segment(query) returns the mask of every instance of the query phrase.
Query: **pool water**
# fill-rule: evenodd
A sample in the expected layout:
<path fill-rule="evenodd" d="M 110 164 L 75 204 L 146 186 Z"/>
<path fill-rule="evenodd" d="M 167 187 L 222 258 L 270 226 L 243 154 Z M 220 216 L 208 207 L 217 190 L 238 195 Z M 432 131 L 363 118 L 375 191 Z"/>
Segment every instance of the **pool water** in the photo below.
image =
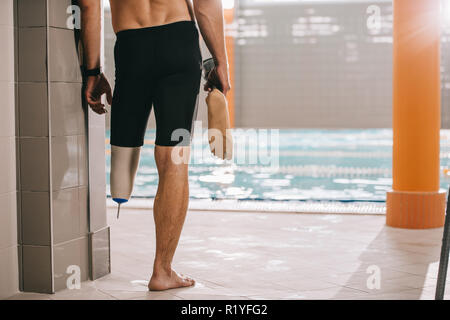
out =
<path fill-rule="evenodd" d="M 238 163 L 234 161 L 226 162 L 216 159 L 209 155 L 209 147 L 204 139 L 194 138 L 193 149 L 204 148 L 202 162 L 196 160 L 195 151 L 189 173 L 190 195 L 191 199 L 218 199 L 300 201 L 334 201 L 349 202 L 353 201 L 384 202 L 386 195 L 392 184 L 391 166 L 392 156 L 392 129 L 372 129 L 368 130 L 280 130 L 277 149 L 279 153 L 277 167 L 261 164 Z M 155 130 L 148 130 L 146 137 L 146 144 L 141 154 L 140 165 L 132 197 L 153 198 L 156 194 L 158 179 L 153 153 Z M 441 188 L 447 189 L 450 182 L 450 130 L 441 130 Z M 107 144 L 107 192 L 109 195 L 110 144 Z M 237 142 L 241 133 L 235 131 L 232 135 Z M 250 144 L 245 151 L 251 153 L 255 144 Z"/>

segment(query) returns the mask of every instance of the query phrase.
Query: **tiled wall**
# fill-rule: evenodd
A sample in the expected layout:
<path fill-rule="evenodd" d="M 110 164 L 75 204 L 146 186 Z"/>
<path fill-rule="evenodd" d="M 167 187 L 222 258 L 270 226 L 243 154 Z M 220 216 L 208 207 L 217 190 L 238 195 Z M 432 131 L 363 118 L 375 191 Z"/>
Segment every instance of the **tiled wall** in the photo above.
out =
<path fill-rule="evenodd" d="M 392 6 L 391 1 L 380 0 L 326 1 L 287 1 L 241 0 L 237 10 L 238 33 L 236 40 L 236 125 L 246 127 L 354 128 L 391 127 L 392 93 Z M 450 63 L 450 27 L 444 30 L 442 46 L 443 93 L 442 116 L 443 127 L 450 128 L 450 85 L 449 81 Z M 380 25 L 370 19 L 378 9 L 380 14 Z"/>
<path fill-rule="evenodd" d="M 24 291 L 43 292 L 53 292 L 66 288 L 67 268 L 72 265 L 80 267 L 82 280 L 88 280 L 91 269 L 89 256 L 98 257 L 98 248 L 89 246 L 97 236 L 108 241 L 99 252 L 109 248 L 109 231 L 106 225 L 104 157 L 104 121 L 82 105 L 82 78 L 80 70 L 74 31 L 67 28 L 67 8 L 72 4 L 72 0 L 18 0 L 18 125 L 19 145 L 18 149 L 20 174 L 19 184 L 20 192 L 19 211 L 21 236 L 19 237 L 21 270 L 21 286 Z M 89 160 L 96 163 L 96 172 L 92 173 L 88 165 Z M 109 257 L 101 263 L 109 269 Z"/>
<path fill-rule="evenodd" d="M 15 294 L 18 290 L 19 285 L 18 264 L 17 217 L 16 157 L 15 98 L 15 77 L 14 60 L 15 62 L 14 49 L 15 45 L 14 38 L 15 29 L 14 26 L 14 0 L 0 0 L 0 37 L 2 44 L 0 47 L 0 122 L 0 299 Z"/>

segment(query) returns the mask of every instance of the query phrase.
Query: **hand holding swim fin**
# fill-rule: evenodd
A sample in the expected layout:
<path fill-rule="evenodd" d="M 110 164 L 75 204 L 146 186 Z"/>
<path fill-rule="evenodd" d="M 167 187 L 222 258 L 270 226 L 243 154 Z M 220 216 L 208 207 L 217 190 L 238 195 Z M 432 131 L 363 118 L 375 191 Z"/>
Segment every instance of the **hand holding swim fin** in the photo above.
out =
<path fill-rule="evenodd" d="M 224 93 L 229 91 L 228 75 L 224 76 L 216 67 L 213 59 L 204 60 L 204 76 L 206 81 L 205 90 L 209 92 L 206 101 L 208 108 L 208 136 L 211 152 L 216 156 L 224 160 L 232 160 L 233 146 L 232 137 L 230 129 L 230 122 L 227 101 Z M 219 90 L 223 88 L 226 90 Z"/>
<path fill-rule="evenodd" d="M 206 81 L 204 88 L 205 91 L 211 92 L 215 88 L 222 92 L 226 96 L 230 89 L 231 89 L 227 66 L 220 65 L 216 65 L 213 58 L 211 58 L 204 61 L 204 68 L 205 72 L 204 76 Z"/>

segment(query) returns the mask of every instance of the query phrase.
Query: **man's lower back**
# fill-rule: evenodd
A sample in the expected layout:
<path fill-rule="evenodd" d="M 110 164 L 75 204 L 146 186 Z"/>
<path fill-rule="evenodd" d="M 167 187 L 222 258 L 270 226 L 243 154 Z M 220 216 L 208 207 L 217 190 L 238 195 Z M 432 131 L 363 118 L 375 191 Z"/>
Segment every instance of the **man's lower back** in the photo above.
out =
<path fill-rule="evenodd" d="M 110 0 L 111 7 L 113 28 L 116 33 L 123 30 L 140 28 L 161 25 L 184 20 L 192 20 L 194 19 L 191 6 L 189 0 Z"/>

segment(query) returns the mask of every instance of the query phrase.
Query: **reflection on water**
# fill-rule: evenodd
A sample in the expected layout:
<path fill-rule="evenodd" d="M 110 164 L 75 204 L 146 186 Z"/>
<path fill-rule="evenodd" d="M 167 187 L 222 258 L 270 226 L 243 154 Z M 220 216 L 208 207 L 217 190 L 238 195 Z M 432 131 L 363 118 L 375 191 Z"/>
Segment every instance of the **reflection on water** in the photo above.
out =
<path fill-rule="evenodd" d="M 385 201 L 385 195 L 392 183 L 391 175 L 392 131 L 385 129 L 380 130 L 280 130 L 279 169 L 258 165 L 241 165 L 234 163 L 225 163 L 212 158 L 201 164 L 194 162 L 190 168 L 190 178 L 191 198 L 200 199 L 280 200 Z M 150 142 L 154 140 L 155 130 L 148 130 L 146 138 L 147 143 L 143 151 L 133 197 L 154 197 L 156 193 L 158 178 L 153 156 L 154 146 Z M 441 187 L 447 189 L 450 182 L 450 130 L 441 130 Z M 110 166 L 110 154 L 108 151 L 107 160 L 108 173 Z M 194 145 L 202 142 L 194 140 Z M 107 179 L 109 184 L 109 173 Z"/>

